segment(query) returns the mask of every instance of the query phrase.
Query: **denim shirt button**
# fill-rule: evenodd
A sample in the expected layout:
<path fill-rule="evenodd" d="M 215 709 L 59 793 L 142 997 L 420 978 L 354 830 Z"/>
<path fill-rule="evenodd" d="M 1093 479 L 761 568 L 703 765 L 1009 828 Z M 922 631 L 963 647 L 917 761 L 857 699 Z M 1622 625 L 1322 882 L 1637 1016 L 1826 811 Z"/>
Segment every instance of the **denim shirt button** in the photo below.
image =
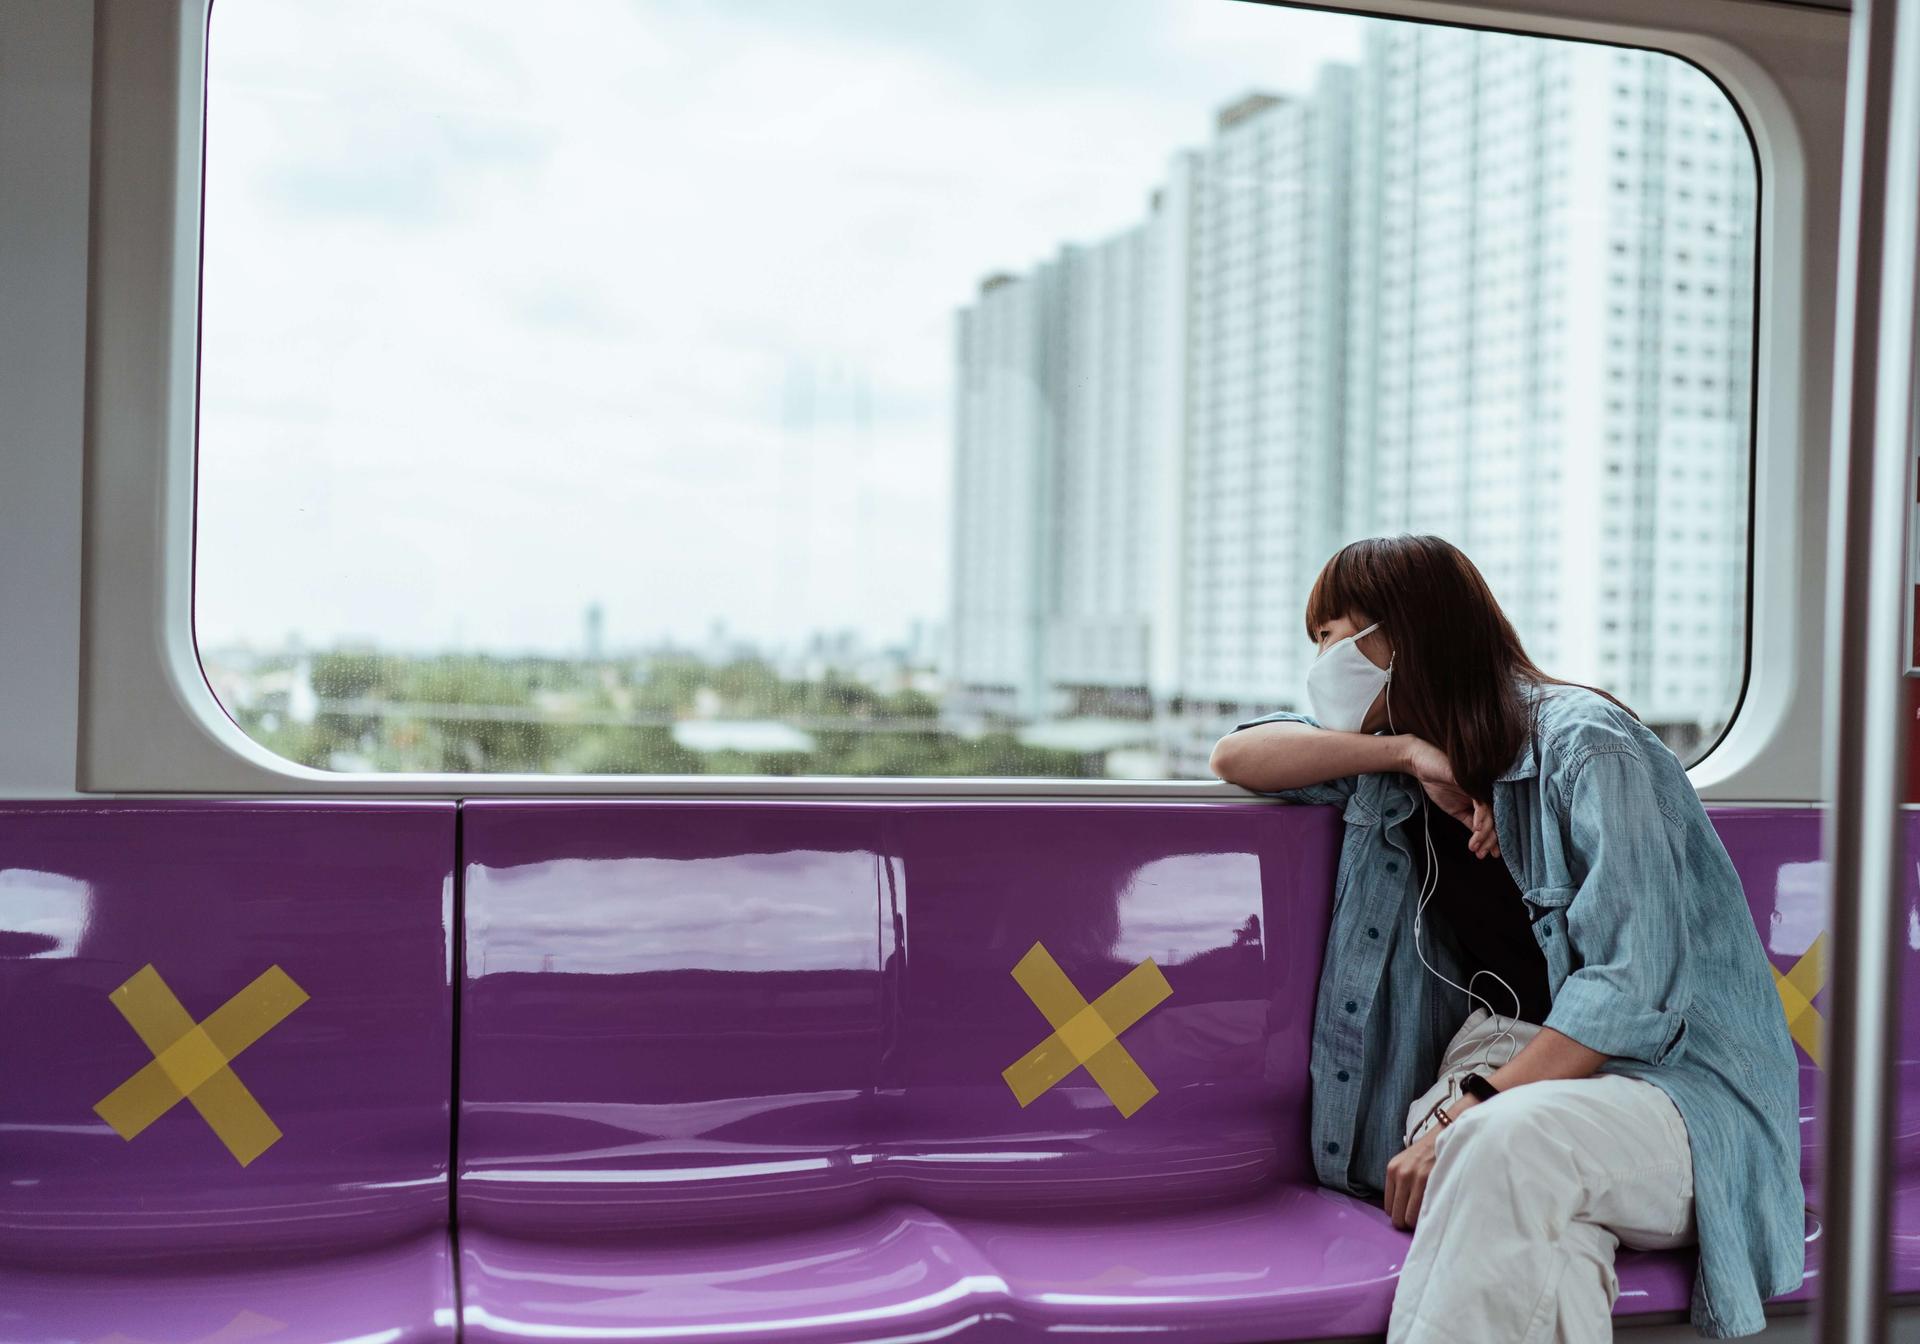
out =
<path fill-rule="evenodd" d="M 1357 1002 L 1353 1000 L 1348 1000 L 1345 1004 L 1345 1010 L 1350 1013 L 1356 1011 L 1357 1007 Z"/>
<path fill-rule="evenodd" d="M 1326 1145 L 1326 1151 L 1330 1153 L 1338 1153 L 1339 1149 L 1339 1144 L 1330 1140 Z"/>
<path fill-rule="evenodd" d="M 1349 1072 L 1343 1069 L 1338 1071 L 1337 1076 L 1338 1081 L 1347 1081 L 1349 1077 Z"/>
<path fill-rule="evenodd" d="M 1399 864 L 1398 860 L 1390 860 L 1385 863 L 1385 870 L 1390 874 L 1399 872 Z"/>
<path fill-rule="evenodd" d="M 1380 936 L 1377 927 L 1369 927 L 1367 931 L 1369 938 L 1377 939 Z"/>

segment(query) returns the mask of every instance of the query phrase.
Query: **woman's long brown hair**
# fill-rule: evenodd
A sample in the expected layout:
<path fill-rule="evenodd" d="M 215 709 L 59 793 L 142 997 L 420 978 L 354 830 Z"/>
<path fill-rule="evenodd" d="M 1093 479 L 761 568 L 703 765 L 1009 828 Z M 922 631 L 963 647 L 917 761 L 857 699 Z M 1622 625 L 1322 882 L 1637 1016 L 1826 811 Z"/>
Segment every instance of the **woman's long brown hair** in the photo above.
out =
<path fill-rule="evenodd" d="M 1308 598 L 1306 624 L 1310 641 L 1327 621 L 1350 615 L 1378 623 L 1394 655 L 1390 705 L 1396 729 L 1419 733 L 1445 752 L 1459 786 L 1471 796 L 1490 804 L 1493 781 L 1511 767 L 1531 729 L 1518 681 L 1579 686 L 1548 675 L 1533 663 L 1479 570 L 1461 550 L 1436 535 L 1401 535 L 1358 540 L 1342 548 L 1323 567 Z M 1616 697 L 1595 687 L 1586 687 L 1628 710 Z"/>

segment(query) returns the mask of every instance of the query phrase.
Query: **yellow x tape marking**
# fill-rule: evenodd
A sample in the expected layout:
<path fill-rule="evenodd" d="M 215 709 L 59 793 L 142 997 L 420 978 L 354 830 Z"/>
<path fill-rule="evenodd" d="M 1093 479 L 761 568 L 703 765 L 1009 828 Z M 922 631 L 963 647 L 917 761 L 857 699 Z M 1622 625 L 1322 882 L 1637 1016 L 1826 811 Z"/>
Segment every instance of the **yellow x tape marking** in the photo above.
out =
<path fill-rule="evenodd" d="M 1089 1005 L 1041 943 L 1036 942 L 1011 972 L 1055 1031 L 1002 1073 L 1022 1108 L 1082 1064 L 1123 1115 L 1130 1116 L 1158 1092 L 1116 1037 L 1172 993 L 1170 984 L 1150 957 L 1132 969 Z"/>
<path fill-rule="evenodd" d="M 110 999 L 156 1057 L 93 1107 L 124 1139 L 131 1140 L 184 1097 L 188 1098 L 243 1168 L 281 1137 L 281 1133 L 229 1066 L 231 1061 L 310 997 L 275 964 L 197 1025 L 150 963 L 111 993 Z"/>
<path fill-rule="evenodd" d="M 1825 933 L 1824 929 L 1788 972 L 1784 973 L 1773 967 L 1773 974 L 1793 1038 L 1817 1066 L 1824 1067 L 1821 1048 L 1824 1019 L 1810 1001 L 1826 982 Z"/>

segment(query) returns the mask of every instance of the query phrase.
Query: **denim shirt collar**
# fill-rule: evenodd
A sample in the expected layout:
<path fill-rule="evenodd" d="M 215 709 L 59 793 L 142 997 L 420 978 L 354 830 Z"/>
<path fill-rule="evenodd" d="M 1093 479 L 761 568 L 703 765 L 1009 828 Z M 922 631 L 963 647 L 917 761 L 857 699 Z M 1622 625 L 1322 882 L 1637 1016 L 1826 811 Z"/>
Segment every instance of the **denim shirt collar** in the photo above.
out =
<path fill-rule="evenodd" d="M 1516 679 L 1516 686 L 1529 714 L 1528 730 L 1522 740 L 1521 750 L 1507 771 L 1496 778 L 1495 783 L 1512 783 L 1522 779 L 1536 777 L 1539 771 L 1534 749 L 1534 735 L 1532 717 L 1537 707 L 1537 703 L 1545 687 L 1528 679 Z"/>

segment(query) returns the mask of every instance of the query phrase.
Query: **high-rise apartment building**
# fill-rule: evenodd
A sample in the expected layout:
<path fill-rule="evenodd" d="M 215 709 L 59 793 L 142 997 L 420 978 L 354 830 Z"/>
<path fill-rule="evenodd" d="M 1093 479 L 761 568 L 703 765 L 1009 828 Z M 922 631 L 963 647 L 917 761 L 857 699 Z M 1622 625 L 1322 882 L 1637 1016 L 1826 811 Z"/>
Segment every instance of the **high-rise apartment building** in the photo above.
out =
<path fill-rule="evenodd" d="M 1048 375 L 1048 398 L 1054 409 L 1057 443 L 1052 458 L 1053 580 L 1043 594 L 1046 665 L 1067 713 L 1146 712 L 1154 547 L 1141 539 L 1142 522 L 1166 491 L 1162 476 L 1170 464 L 1155 448 L 1167 442 L 1167 398 L 1178 381 L 1178 350 L 1168 326 L 1165 233 L 1157 207 L 1147 222 L 1093 247 L 1067 247 L 1052 267 L 1058 278 L 1058 339 Z"/>
<path fill-rule="evenodd" d="M 992 276 L 958 318 L 954 535 L 947 710 L 954 717 L 1020 719 L 1082 713 L 1146 714 L 1150 645 L 1169 543 L 1143 533 L 1165 525 L 1153 515 L 1178 497 L 1179 397 L 1184 375 L 1178 316 L 1183 248 L 1170 245 L 1159 192 L 1147 221 L 1092 246 L 1070 244 L 1026 277 Z"/>
<path fill-rule="evenodd" d="M 1307 98 L 1246 97 L 1221 111 L 1213 143 L 1176 161 L 1168 196 L 1188 219 L 1184 465 L 1181 530 L 1181 611 L 1168 614 L 1168 630 L 1178 635 L 1177 679 L 1154 686 L 1156 700 L 1245 703 L 1291 692 L 1301 684 L 1309 651 L 1301 619 L 1300 602 L 1337 536 L 1341 473 L 1342 401 L 1344 353 L 1337 339 L 1347 298 L 1345 258 L 1351 69 L 1327 65 Z"/>
<path fill-rule="evenodd" d="M 1048 370 L 1057 288 L 1051 266 L 1043 266 L 1029 277 L 995 274 L 982 282 L 977 301 L 958 315 L 952 548 L 947 711 L 954 715 L 1029 719 L 1046 715 L 1052 702 L 1044 653 L 1044 594 L 1054 571 L 1052 463 L 1057 439 Z"/>
<path fill-rule="evenodd" d="M 1598 547 L 1599 678 L 1653 722 L 1725 721 L 1734 707 L 1746 659 L 1757 211 L 1757 178 L 1749 134 L 1722 92 L 1692 66 L 1634 53 L 1613 52 L 1593 75 L 1607 104 L 1606 368 L 1599 487 L 1603 518 Z"/>
<path fill-rule="evenodd" d="M 1604 686 L 1660 724 L 1708 723 L 1732 709 L 1743 657 L 1755 185 L 1750 143 L 1727 99 L 1695 68 L 1659 54 L 1422 25 L 1370 26 L 1356 104 L 1350 266 L 1344 539 L 1398 531 L 1436 532 L 1461 545 L 1482 569 L 1538 662 L 1559 675 Z"/>
<path fill-rule="evenodd" d="M 1463 548 L 1481 569 L 1537 658 L 1553 667 L 1569 616 L 1559 605 L 1565 590 L 1561 539 L 1569 533 L 1567 461 L 1590 426 L 1571 416 L 1568 401 L 1587 369 L 1568 364 L 1571 321 L 1582 316 L 1565 255 L 1579 178 L 1593 171 L 1572 159 L 1570 45 L 1419 25 L 1369 25 L 1358 83 L 1345 337 L 1348 360 L 1346 435 L 1336 450 L 1347 469 L 1339 540 L 1403 531 L 1439 533 Z"/>
<path fill-rule="evenodd" d="M 1657 54 L 1419 25 L 1371 25 L 1360 67 L 1327 66 L 1304 96 L 1248 95 L 1223 109 L 1208 145 L 1176 154 L 1147 222 L 1096 247 L 1071 247 L 1024 278 L 995 277 L 960 316 L 951 709 L 1039 717 L 1137 698 L 1151 706 L 1170 774 L 1203 776 L 1209 747 L 1232 719 L 1298 702 L 1309 649 L 1298 620 L 1312 576 L 1337 545 L 1359 535 L 1430 530 L 1461 544 L 1484 571 L 1537 660 L 1556 674 L 1608 687 L 1680 742 L 1731 711 L 1743 657 L 1755 186 L 1750 144 L 1726 98 L 1692 66 Z"/>

